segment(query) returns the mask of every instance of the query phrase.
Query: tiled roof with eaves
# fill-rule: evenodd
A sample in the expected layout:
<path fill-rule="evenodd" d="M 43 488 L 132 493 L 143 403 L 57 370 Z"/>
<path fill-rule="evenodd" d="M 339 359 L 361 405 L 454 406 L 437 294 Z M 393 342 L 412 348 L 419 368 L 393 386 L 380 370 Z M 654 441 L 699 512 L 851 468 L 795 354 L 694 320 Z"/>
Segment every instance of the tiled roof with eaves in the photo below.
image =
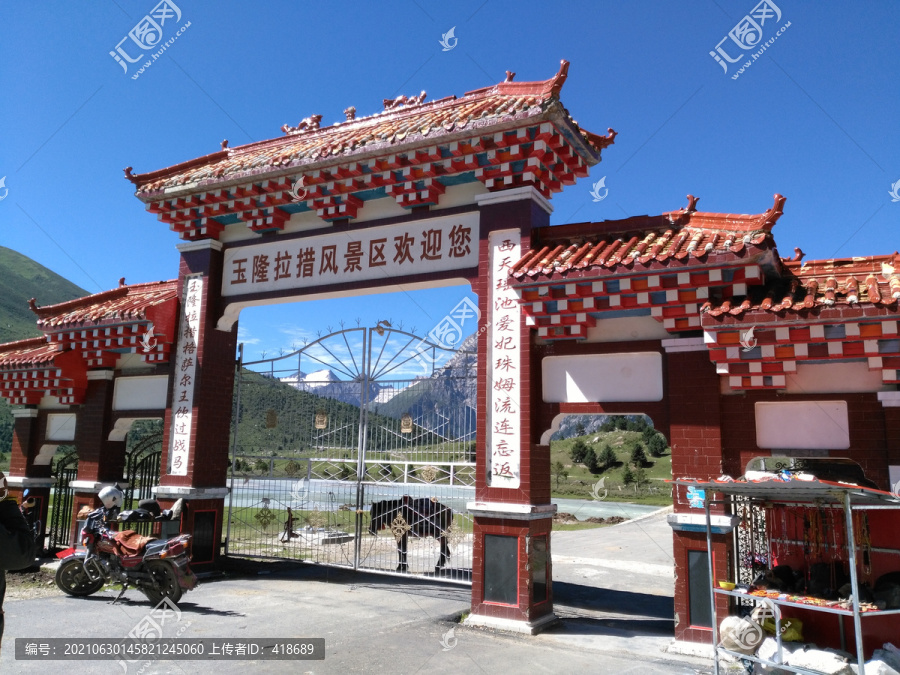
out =
<path fill-rule="evenodd" d="M 34 337 L 0 345 L 0 369 L 26 369 L 53 363 L 54 359 L 63 350 L 59 345 L 48 343 L 45 337 Z"/>
<path fill-rule="evenodd" d="M 510 268 L 514 285 L 543 280 L 564 279 L 570 275 L 607 269 L 611 271 L 648 269 L 676 261 L 696 259 L 706 262 L 720 254 L 741 255 L 748 248 L 775 248 L 770 229 L 782 214 L 785 198 L 776 194 L 773 207 L 763 213 L 752 215 L 699 212 L 693 209 L 697 200 L 689 195 L 688 208 L 655 216 L 641 216 L 618 220 L 541 228 L 533 233 L 531 249 Z"/>
<path fill-rule="evenodd" d="M 508 74 L 507 81 L 465 93 L 461 98 L 451 96 L 424 104 L 424 92 L 417 97 L 384 100 L 385 111 L 364 117 L 354 117 L 319 129 L 319 116 L 308 117 L 295 127 L 283 126 L 285 136 L 231 148 L 224 147 L 221 151 L 153 172 L 132 175 L 129 168 L 125 174 L 136 185 L 138 197 L 148 198 L 165 190 L 187 185 L 208 187 L 249 176 L 256 178 L 294 167 L 313 168 L 351 159 L 395 153 L 418 147 L 424 147 L 453 138 L 492 133 L 522 120 L 541 122 L 555 117 L 564 118 L 585 144 L 597 153 L 612 142 L 613 136 L 599 136 L 579 128 L 559 102 L 559 93 L 567 76 L 568 62 L 563 61 L 560 71 L 549 80 L 532 82 L 513 82 Z"/>
<path fill-rule="evenodd" d="M 38 317 L 37 325 L 40 329 L 47 332 L 74 327 L 126 322 L 146 319 L 148 310 L 174 300 L 177 293 L 177 280 L 125 285 L 124 281 L 118 288 L 54 305 L 38 307 L 32 302 L 31 309 Z"/>
<path fill-rule="evenodd" d="M 723 315 L 740 316 L 746 312 L 761 311 L 776 313 L 782 312 L 808 314 L 824 308 L 870 304 L 881 307 L 896 307 L 900 296 L 900 274 L 895 273 L 896 253 L 892 255 L 809 261 L 784 261 L 781 277 L 768 280 L 764 285 L 750 287 L 746 296 L 717 301 L 713 299 L 702 306 L 700 311 L 714 317 Z"/>

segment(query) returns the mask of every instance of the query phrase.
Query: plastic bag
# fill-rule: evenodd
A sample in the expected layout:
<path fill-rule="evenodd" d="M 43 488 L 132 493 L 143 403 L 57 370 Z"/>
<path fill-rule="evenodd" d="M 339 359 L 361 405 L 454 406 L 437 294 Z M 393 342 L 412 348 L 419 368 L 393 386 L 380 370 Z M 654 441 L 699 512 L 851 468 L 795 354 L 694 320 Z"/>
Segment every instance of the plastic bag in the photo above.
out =
<path fill-rule="evenodd" d="M 787 659 L 787 665 L 793 666 L 797 668 L 804 668 L 827 675 L 853 675 L 853 670 L 845 660 L 835 654 L 816 649 L 794 651 Z"/>
<path fill-rule="evenodd" d="M 751 619 L 734 616 L 728 616 L 723 619 L 720 625 L 721 646 L 728 650 L 748 655 L 752 655 L 763 641 L 765 633 L 762 627 Z"/>
<path fill-rule="evenodd" d="M 802 622 L 798 619 L 792 618 L 781 617 L 781 637 L 783 642 L 803 642 Z M 776 622 L 771 610 L 767 607 L 759 606 L 752 611 L 751 619 L 760 624 L 768 634 L 775 635 L 776 629 Z"/>

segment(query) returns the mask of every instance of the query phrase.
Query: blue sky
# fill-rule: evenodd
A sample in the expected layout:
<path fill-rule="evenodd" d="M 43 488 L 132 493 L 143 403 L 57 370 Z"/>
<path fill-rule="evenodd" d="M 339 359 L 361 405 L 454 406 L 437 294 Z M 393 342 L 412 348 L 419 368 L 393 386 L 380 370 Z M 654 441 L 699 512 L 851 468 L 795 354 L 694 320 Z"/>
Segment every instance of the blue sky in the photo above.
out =
<path fill-rule="evenodd" d="M 620 135 L 588 177 L 553 198 L 553 224 L 655 214 L 684 207 L 688 192 L 700 197 L 699 210 L 758 214 L 771 206 L 776 191 L 789 199 L 774 232 L 783 256 L 800 246 L 810 259 L 888 254 L 898 249 L 900 206 L 888 193 L 900 177 L 898 43 L 900 4 L 776 1 L 782 16 L 762 25 L 764 41 L 791 22 L 759 58 L 733 79 L 752 49 L 725 73 L 709 53 L 718 45 L 733 58 L 741 51 L 727 34 L 758 5 L 752 0 L 705 2 L 429 2 L 425 0 L 369 3 L 229 2 L 176 1 L 189 28 L 137 79 L 131 79 L 109 54 L 157 0 L 99 0 L 93 3 L 5 2 L 0 33 L 0 175 L 8 192 L 0 188 L 0 244 L 24 253 L 91 292 L 114 287 L 123 275 L 130 283 L 175 277 L 178 237 L 144 209 L 121 172 L 126 165 L 144 173 L 216 151 L 226 137 L 231 146 L 281 136 L 280 127 L 318 112 L 324 125 L 343 119 L 342 110 L 353 104 L 361 116 L 380 111 L 382 99 L 427 90 L 429 101 L 496 83 L 511 69 L 520 81 L 546 79 L 555 73 L 562 57 L 572 62 L 561 100 L 582 126 L 599 134 L 612 126 Z M 269 354 L 358 318 L 367 326 L 387 317 L 425 334 L 468 293 L 467 286 L 426 292 L 295 304 L 244 311 L 240 332 L 250 355 Z M 603 201 L 593 202 L 590 185 L 604 177 L 609 193 Z M 454 26 L 457 46 L 444 52 L 439 39 Z"/>

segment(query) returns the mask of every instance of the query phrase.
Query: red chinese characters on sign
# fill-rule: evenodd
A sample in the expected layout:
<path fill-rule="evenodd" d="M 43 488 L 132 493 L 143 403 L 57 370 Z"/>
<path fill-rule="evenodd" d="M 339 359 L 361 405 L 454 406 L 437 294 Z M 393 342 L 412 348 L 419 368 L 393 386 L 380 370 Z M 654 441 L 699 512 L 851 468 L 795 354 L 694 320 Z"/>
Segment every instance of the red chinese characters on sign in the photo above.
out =
<path fill-rule="evenodd" d="M 451 257 L 464 257 L 468 255 L 471 250 L 470 246 L 471 242 L 471 228 L 465 227 L 461 225 L 456 225 L 451 230 L 449 235 L 450 247 L 448 254 Z"/>
<path fill-rule="evenodd" d="M 385 266 L 387 261 L 386 260 L 384 250 L 387 240 L 384 238 L 379 238 L 377 239 L 372 239 L 369 243 L 369 267 L 378 267 Z"/>
<path fill-rule="evenodd" d="M 344 255 L 345 259 L 345 265 L 344 272 L 350 272 L 362 270 L 361 261 L 363 254 L 361 241 L 352 241 L 347 243 L 347 249 Z"/>
<path fill-rule="evenodd" d="M 289 252 L 285 251 L 277 255 L 275 261 L 275 280 L 279 280 L 285 278 L 290 278 L 291 274 L 291 263 L 293 256 Z"/>
<path fill-rule="evenodd" d="M 354 231 L 313 236 L 293 241 L 272 241 L 267 243 L 235 246 L 226 250 L 222 292 L 224 296 L 291 289 L 344 282 L 354 282 L 391 276 L 454 270 L 478 266 L 478 213 L 458 216 L 448 216 Z"/>
<path fill-rule="evenodd" d="M 258 255 L 253 257 L 252 278 L 252 283 L 264 282 L 268 281 L 269 269 L 269 257 L 266 255 Z"/>
<path fill-rule="evenodd" d="M 175 372 L 172 377 L 173 389 L 168 474 L 173 475 L 186 475 L 191 451 L 190 439 L 192 426 L 194 386 L 196 379 L 198 348 L 201 338 L 200 318 L 203 304 L 203 277 L 190 277 L 186 280 L 183 301 L 183 310 L 176 348 Z M 251 279 L 270 274 L 268 256 L 258 255 L 252 258 Z M 276 257 L 276 275 L 279 271 L 279 262 Z M 246 272 L 242 272 L 245 279 L 242 283 L 246 283 Z M 243 259 L 243 265 L 250 259 Z"/>
<path fill-rule="evenodd" d="M 231 284 L 242 284 L 247 283 L 247 278 L 246 276 L 247 272 L 246 265 L 249 259 L 245 258 L 240 258 L 232 261 L 233 266 Z"/>
<path fill-rule="evenodd" d="M 413 262 L 413 258 L 411 248 L 415 242 L 414 238 L 405 233 L 403 235 L 394 237 L 394 244 L 396 252 L 393 261 L 394 262 L 401 265 L 405 262 Z"/>
<path fill-rule="evenodd" d="M 315 253 L 315 249 L 310 247 L 302 250 L 298 257 L 297 270 L 296 277 L 312 277 L 314 273 L 315 263 L 316 258 Z"/>
<path fill-rule="evenodd" d="M 438 260 L 441 258 L 442 238 L 442 231 L 438 229 L 431 229 L 422 233 L 422 238 L 421 245 L 422 251 L 420 259 L 429 260 Z"/>
<path fill-rule="evenodd" d="M 498 232 L 490 234 L 491 258 L 490 264 L 491 320 L 490 363 L 491 368 L 489 397 L 491 421 L 490 425 L 491 487 L 517 488 L 520 483 L 520 450 L 522 437 L 521 422 L 519 367 L 521 359 L 520 330 L 521 314 L 516 293 L 509 285 L 508 274 L 513 262 L 519 258 L 520 246 L 520 236 L 518 232 Z"/>
<path fill-rule="evenodd" d="M 323 246 L 321 252 L 321 259 L 319 271 L 320 275 L 330 272 L 334 274 L 338 273 L 338 268 L 336 260 L 336 245 L 332 245 L 328 246 Z"/>

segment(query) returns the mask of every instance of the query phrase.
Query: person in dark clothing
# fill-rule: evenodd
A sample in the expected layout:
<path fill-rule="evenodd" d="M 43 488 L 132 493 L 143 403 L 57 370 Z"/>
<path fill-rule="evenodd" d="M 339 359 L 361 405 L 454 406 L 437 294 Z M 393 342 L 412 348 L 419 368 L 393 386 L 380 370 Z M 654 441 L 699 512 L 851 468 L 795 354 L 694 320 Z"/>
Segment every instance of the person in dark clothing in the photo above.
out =
<path fill-rule="evenodd" d="M 34 562 L 35 544 L 32 532 L 25 520 L 14 498 L 9 497 L 5 475 L 0 471 L 0 640 L 2 640 L 4 623 L 2 606 L 6 588 L 5 571 L 26 568 Z"/>

